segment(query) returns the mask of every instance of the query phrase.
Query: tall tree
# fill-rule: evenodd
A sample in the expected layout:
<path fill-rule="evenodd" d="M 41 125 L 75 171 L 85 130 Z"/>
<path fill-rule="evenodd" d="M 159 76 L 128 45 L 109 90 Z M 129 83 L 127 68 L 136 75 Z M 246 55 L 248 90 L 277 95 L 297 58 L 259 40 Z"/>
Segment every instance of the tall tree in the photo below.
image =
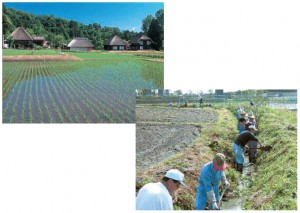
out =
<path fill-rule="evenodd" d="M 15 28 L 15 27 L 11 19 L 7 13 L 7 10 L 4 4 L 2 2 L 3 16 L 2 24 L 3 34 L 5 35 L 9 35 Z"/>
<path fill-rule="evenodd" d="M 162 35 L 162 39 L 164 39 L 164 9 L 160 9 L 156 12 L 155 17 L 157 20 L 161 29 Z"/>
<path fill-rule="evenodd" d="M 154 18 L 152 15 L 149 15 L 143 19 L 142 22 L 142 26 L 141 28 L 143 32 L 147 34 L 152 21 Z"/>
<path fill-rule="evenodd" d="M 149 28 L 148 35 L 153 41 L 152 46 L 152 48 L 156 50 L 160 50 L 162 47 L 162 32 L 157 19 L 153 19 Z"/>

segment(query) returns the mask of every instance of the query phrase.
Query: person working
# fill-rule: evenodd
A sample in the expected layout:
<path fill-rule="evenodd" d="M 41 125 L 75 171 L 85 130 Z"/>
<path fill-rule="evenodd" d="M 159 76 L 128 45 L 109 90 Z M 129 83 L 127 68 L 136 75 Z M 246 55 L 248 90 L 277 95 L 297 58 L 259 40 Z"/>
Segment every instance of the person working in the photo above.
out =
<path fill-rule="evenodd" d="M 237 128 L 239 132 L 240 133 L 246 130 L 245 126 L 247 122 L 248 121 L 244 118 L 239 118 Z"/>
<path fill-rule="evenodd" d="M 243 170 L 244 157 L 243 150 L 244 149 L 246 144 L 250 141 L 254 141 L 260 144 L 261 147 L 263 147 L 261 143 L 260 143 L 258 139 L 254 134 L 257 130 L 254 125 L 252 125 L 248 127 L 248 131 L 245 131 L 239 134 L 232 145 L 233 150 L 235 158 L 235 161 L 237 165 L 237 172 L 238 170 L 241 174 Z"/>
<path fill-rule="evenodd" d="M 225 157 L 222 153 L 218 153 L 214 156 L 213 161 L 212 161 L 204 165 L 200 172 L 200 175 L 198 179 L 198 184 L 195 202 L 194 204 L 196 210 L 205 210 L 206 205 L 207 201 L 209 205 L 211 210 L 215 210 L 220 209 L 219 185 L 220 181 L 226 188 L 230 185 L 226 178 L 224 171 L 226 167 L 225 161 Z"/>
<path fill-rule="evenodd" d="M 143 186 L 139 191 L 136 198 L 136 210 L 173 210 L 173 203 L 171 194 L 174 194 L 177 189 L 182 185 L 183 187 L 187 188 L 186 184 L 183 182 L 184 174 L 179 171 L 175 169 L 170 169 L 165 175 L 160 182 L 154 183 L 149 183 Z"/>
<path fill-rule="evenodd" d="M 201 107 L 203 102 L 203 99 L 201 95 L 199 94 L 198 98 L 199 102 L 199 107 Z"/>

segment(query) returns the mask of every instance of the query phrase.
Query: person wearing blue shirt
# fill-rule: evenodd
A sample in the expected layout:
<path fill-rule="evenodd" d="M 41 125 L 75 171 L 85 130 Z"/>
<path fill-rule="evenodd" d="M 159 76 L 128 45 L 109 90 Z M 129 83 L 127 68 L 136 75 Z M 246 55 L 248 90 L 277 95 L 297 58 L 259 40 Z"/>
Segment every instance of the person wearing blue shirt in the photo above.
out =
<path fill-rule="evenodd" d="M 230 185 L 226 178 L 224 171 L 226 167 L 225 160 L 225 156 L 221 153 L 217 153 L 214 157 L 213 161 L 210 162 L 204 165 L 201 170 L 200 173 L 198 180 L 198 184 L 195 202 L 194 204 L 196 210 L 205 210 L 206 205 L 207 201 L 211 210 L 216 210 L 220 209 L 219 185 L 220 181 L 226 188 Z"/>

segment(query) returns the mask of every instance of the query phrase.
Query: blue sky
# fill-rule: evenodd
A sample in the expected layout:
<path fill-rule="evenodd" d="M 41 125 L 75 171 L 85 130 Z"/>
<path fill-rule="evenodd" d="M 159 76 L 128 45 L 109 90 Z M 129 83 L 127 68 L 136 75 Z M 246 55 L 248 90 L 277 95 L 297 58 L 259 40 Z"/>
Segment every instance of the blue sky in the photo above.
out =
<path fill-rule="evenodd" d="M 18 2 L 14 3 L 10 2 L 6 2 L 5 5 L 8 8 L 12 8 L 37 15 L 51 15 L 68 20 L 72 20 L 80 22 L 84 24 L 98 23 L 102 26 L 115 27 L 119 27 L 120 30 L 126 30 L 141 31 L 142 20 L 148 15 L 152 15 L 155 16 L 156 11 L 160 9 L 165 8 L 163 2 L 115 2 L 116 3 L 110 2 L 91 2 L 87 3 L 75 2 L 64 3 L 56 2 L 39 3 L 33 2 Z"/>

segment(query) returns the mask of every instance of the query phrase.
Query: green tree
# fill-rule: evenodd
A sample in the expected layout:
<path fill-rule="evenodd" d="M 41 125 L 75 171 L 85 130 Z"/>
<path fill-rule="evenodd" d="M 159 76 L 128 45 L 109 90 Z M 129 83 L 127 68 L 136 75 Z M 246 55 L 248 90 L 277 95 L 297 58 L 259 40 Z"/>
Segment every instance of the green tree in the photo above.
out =
<path fill-rule="evenodd" d="M 164 40 L 164 9 L 160 9 L 156 12 L 155 16 L 161 29 L 162 36 L 162 40 Z"/>
<path fill-rule="evenodd" d="M 16 27 L 14 25 L 11 19 L 7 13 L 7 10 L 4 4 L 2 2 L 3 16 L 2 25 L 3 33 L 4 35 L 8 35 L 12 33 Z"/>
<path fill-rule="evenodd" d="M 158 22 L 157 19 L 153 19 L 149 28 L 148 35 L 153 41 L 152 46 L 153 49 L 158 50 L 162 49 L 162 32 Z"/>
<path fill-rule="evenodd" d="M 62 44 L 64 43 L 64 36 L 61 34 L 57 35 L 55 35 L 54 40 L 55 44 L 54 44 L 56 48 L 62 48 Z"/>
<path fill-rule="evenodd" d="M 142 26 L 141 28 L 143 32 L 147 34 L 153 19 L 155 18 L 151 15 L 149 15 L 142 20 Z"/>

